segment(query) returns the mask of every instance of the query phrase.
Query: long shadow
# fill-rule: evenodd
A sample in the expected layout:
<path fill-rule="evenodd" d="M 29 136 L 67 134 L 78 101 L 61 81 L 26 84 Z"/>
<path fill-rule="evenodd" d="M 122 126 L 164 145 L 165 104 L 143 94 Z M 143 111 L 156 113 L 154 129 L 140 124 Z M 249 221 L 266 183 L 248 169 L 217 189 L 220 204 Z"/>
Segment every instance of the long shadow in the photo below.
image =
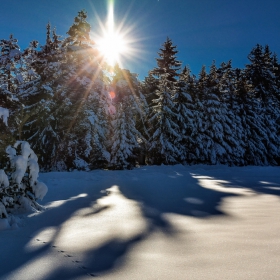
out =
<path fill-rule="evenodd" d="M 115 267 L 117 262 L 119 267 L 125 263 L 125 257 L 133 245 L 145 239 L 146 235 L 145 233 L 140 233 L 133 238 L 126 240 L 112 239 L 106 243 L 98 247 L 93 249 L 89 248 L 85 255 L 85 260 L 83 263 L 83 265 L 77 268 L 69 269 L 69 267 L 65 268 L 63 267 L 53 271 L 50 274 L 45 280 L 68 279 L 78 279 L 78 277 L 87 275 L 93 277 L 98 276 L 102 273 L 106 273 Z"/>
<path fill-rule="evenodd" d="M 7 280 L 7 276 L 8 274 L 41 257 L 50 250 L 50 248 L 53 244 L 57 235 L 59 234 L 61 225 L 67 221 L 76 211 L 82 208 L 91 206 L 93 202 L 102 196 L 101 192 L 104 188 L 104 184 L 92 187 L 92 183 L 84 186 L 77 186 L 77 189 L 70 192 L 73 197 L 67 197 L 58 191 L 58 199 L 66 202 L 60 205 L 60 206 L 49 209 L 37 215 L 32 217 L 32 223 L 28 224 L 29 218 L 24 220 L 28 223 L 24 227 L 14 231 L 12 230 L 1 232 L 2 241 L 6 240 L 10 243 L 9 246 L 11 254 L 8 255 L 0 254 L 0 279 Z M 28 243 L 34 238 L 34 235 L 50 227 L 55 228 L 56 232 L 54 235 L 53 240 L 41 246 L 36 250 L 28 253 L 25 248 Z M 18 247 L 17 243 L 20 230 L 20 239 L 23 241 L 19 244 L 25 244 L 21 247 Z M 82 193 L 87 194 L 87 196 L 78 196 Z M 3 245 L 7 248 L 7 243 Z M 33 279 L 27 277 L 24 279 Z M 69 191 L 66 192 L 69 196 Z M 55 188 L 51 189 L 55 191 Z M 50 274 L 52 269 L 50 268 Z"/>
<path fill-rule="evenodd" d="M 114 184 L 118 185 L 120 191 L 127 199 L 135 201 L 141 206 L 142 216 L 149 224 L 148 229 L 144 232 L 140 232 L 132 238 L 125 240 L 121 240 L 114 238 L 96 248 L 89 248 L 85 254 L 86 264 L 85 271 L 90 275 L 96 276 L 111 271 L 117 265 L 119 266 L 125 262 L 125 258 L 130 249 L 136 244 L 146 239 L 155 231 L 160 231 L 166 234 L 171 238 L 176 238 L 176 233 L 169 221 L 165 218 L 165 214 L 170 213 L 201 218 L 206 218 L 219 215 L 227 215 L 218 208 L 225 197 L 233 196 L 238 196 L 235 194 L 222 192 L 204 188 L 200 186 L 198 180 L 186 172 L 180 175 L 172 174 L 171 176 L 160 174 L 155 178 L 153 173 L 148 180 L 133 180 L 134 176 L 124 171 L 123 175 L 114 177 Z M 73 279 L 82 275 L 83 272 L 75 270 L 63 269 L 65 270 L 55 271 L 47 280 L 53 280 L 64 275 L 65 279 Z M 98 211 L 94 211 L 88 215 L 98 215 L 101 211 L 106 211 L 107 207 L 103 207 Z M 122 179 L 126 176 L 126 180 Z"/>
<path fill-rule="evenodd" d="M 151 181 L 144 184 L 137 181 L 133 183 L 133 188 L 130 184 L 121 185 L 119 190 L 129 199 L 133 199 L 143 204 L 143 215 L 150 219 L 152 218 L 155 226 L 163 227 L 167 224 L 164 221 L 163 214 L 170 213 L 201 218 L 205 218 L 218 215 L 227 215 L 219 209 L 219 207 L 224 198 L 231 196 L 237 196 L 236 194 L 217 191 L 212 189 L 208 189 L 201 186 L 198 181 L 190 173 L 184 172 L 183 174 L 170 176 L 165 176 L 162 178 L 151 179 Z"/>
<path fill-rule="evenodd" d="M 244 172 L 244 168 L 240 167 L 234 167 L 228 168 L 228 172 L 215 172 L 215 170 L 204 171 L 202 172 L 200 171 L 196 172 L 196 175 L 206 176 L 208 175 L 212 177 L 212 180 L 217 180 L 222 182 L 221 185 L 226 188 L 244 188 L 249 189 L 255 193 L 256 195 L 261 194 L 266 194 L 278 196 L 280 197 L 280 167 L 273 167 L 270 166 L 266 167 L 246 167 L 246 175 Z M 267 178 L 267 181 L 263 181 L 263 178 Z"/>
<path fill-rule="evenodd" d="M 125 239 L 112 238 L 98 247 L 92 248 L 88 248 L 84 253 L 85 265 L 79 269 L 75 266 L 66 268 L 62 267 L 55 269 L 50 268 L 47 280 L 62 279 L 75 279 L 86 274 L 90 276 L 95 276 L 101 273 L 106 273 L 122 262 L 129 251 L 134 245 L 146 239 L 153 231 L 158 230 L 167 234 L 171 237 L 176 237 L 176 233 L 169 221 L 165 218 L 165 214 L 172 213 L 181 215 L 201 218 L 201 219 L 219 215 L 226 215 L 219 207 L 224 198 L 238 195 L 231 193 L 218 191 L 202 187 L 197 180 L 189 173 L 185 171 L 181 173 L 174 171 L 177 167 L 173 167 L 170 174 L 165 174 L 159 173 L 156 177 L 154 173 L 145 175 L 145 179 L 141 180 L 141 172 L 145 172 L 145 169 L 120 173 L 105 182 L 100 182 L 93 190 L 89 191 L 88 188 L 83 189 L 77 185 L 77 192 L 73 193 L 73 196 L 83 193 L 88 193 L 87 197 L 78 197 L 67 202 L 59 207 L 59 211 L 56 209 L 51 209 L 33 218 L 38 222 L 26 232 L 33 233 L 44 230 L 46 228 L 53 227 L 57 228 L 56 233 L 49 245 L 44 246 L 35 252 L 29 253 L 25 252 L 24 248 L 19 248 L 17 251 L 18 258 L 11 259 L 0 256 L 1 269 L 0 270 L 0 279 L 8 279 L 3 277 L 10 272 L 40 257 L 48 251 L 60 232 L 60 226 L 70 218 L 75 211 L 87 207 L 92 206 L 92 202 L 107 194 L 103 191 L 113 185 L 118 185 L 120 191 L 127 199 L 135 201 L 141 207 L 142 217 L 146 220 L 149 225 L 148 229 L 143 232 L 139 232 L 132 237 Z M 106 206 L 93 211 L 87 215 L 99 215 L 110 208 Z M 30 236 L 26 236 L 25 245 L 31 240 Z M 229 184 L 236 184 L 232 179 Z M 243 187 L 242 182 L 238 186 Z"/>

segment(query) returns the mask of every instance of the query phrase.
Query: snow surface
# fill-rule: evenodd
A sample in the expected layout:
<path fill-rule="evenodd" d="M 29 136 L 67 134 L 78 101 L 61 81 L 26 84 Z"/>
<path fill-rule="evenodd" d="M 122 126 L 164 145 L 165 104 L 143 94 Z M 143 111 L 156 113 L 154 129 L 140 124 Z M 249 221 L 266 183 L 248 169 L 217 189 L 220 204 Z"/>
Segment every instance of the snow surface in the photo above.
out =
<path fill-rule="evenodd" d="M 0 229 L 11 227 L 11 229 L 0 231 L 0 280 L 19 279 L 23 280 L 58 279 L 92 279 L 93 275 L 98 279 L 183 279 L 280 279 L 280 167 L 258 167 L 188 166 L 187 165 L 141 167 L 130 171 L 107 171 L 99 170 L 88 172 L 56 172 L 40 174 L 40 178 L 48 185 L 49 190 L 43 201 L 45 212 L 15 216 L 0 220 Z"/>
<path fill-rule="evenodd" d="M 0 188 L 7 188 L 9 185 L 9 181 L 7 176 L 4 170 L 1 169 L 0 172 Z"/>
<path fill-rule="evenodd" d="M 0 118 L 2 118 L 4 123 L 5 123 L 6 126 L 8 126 L 7 122 L 8 120 L 9 114 L 9 110 L 5 108 L 1 107 L 0 108 Z"/>

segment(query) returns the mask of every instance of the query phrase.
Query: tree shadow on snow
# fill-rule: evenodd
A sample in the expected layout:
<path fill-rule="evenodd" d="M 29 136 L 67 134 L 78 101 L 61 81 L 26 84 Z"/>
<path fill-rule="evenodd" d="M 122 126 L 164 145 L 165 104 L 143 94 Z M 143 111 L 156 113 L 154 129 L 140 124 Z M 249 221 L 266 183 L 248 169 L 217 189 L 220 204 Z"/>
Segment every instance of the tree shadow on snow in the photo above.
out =
<path fill-rule="evenodd" d="M 203 219 L 226 214 L 221 210 L 220 205 L 226 197 L 234 197 L 241 194 L 204 187 L 201 183 L 201 178 L 211 181 L 222 181 L 225 188 L 237 187 L 244 188 L 250 187 L 259 192 L 280 195 L 280 184 L 277 180 L 266 182 L 252 178 L 247 180 L 243 177 L 232 177 L 230 173 L 226 174 L 221 172 L 213 176 L 213 170 L 207 171 L 198 171 L 193 174 L 187 168 L 180 166 L 173 167 L 166 167 L 166 173 L 149 172 L 144 167 L 137 170 L 107 173 L 114 175 L 105 182 L 95 182 L 92 189 L 77 186 L 77 190 L 72 194 L 74 199 L 64 198 L 68 202 L 32 218 L 38 220 L 27 231 L 33 233 L 42 231 L 47 228 L 54 227 L 56 232 L 50 242 L 31 253 L 26 253 L 25 248 L 18 248 L 17 253 L 18 258 L 0 257 L 1 268 L 0 273 L 0 279 L 7 279 L 5 275 L 18 268 L 30 263 L 48 252 L 61 232 L 61 225 L 71 218 L 75 211 L 85 208 L 91 208 L 92 210 L 80 216 L 94 219 L 99 217 L 108 211 L 119 210 L 110 204 L 96 207 L 98 199 L 112 197 L 111 192 L 106 192 L 113 184 L 118 186 L 119 194 L 124 202 L 129 201 L 139 206 L 141 218 L 149 225 L 143 230 L 138 230 L 131 236 L 121 238 L 113 232 L 108 240 L 94 246 L 89 245 L 83 253 L 83 263 L 74 261 L 72 266 L 53 268 L 49 267 L 49 273 L 43 280 L 66 279 L 77 279 L 86 275 L 92 277 L 109 272 L 117 266 L 125 265 L 126 257 L 131 249 L 148 238 L 154 232 L 159 231 L 165 233 L 168 238 L 176 238 L 176 231 L 165 214 L 175 214 Z M 32 237 L 26 235 L 26 245 Z M 130 220 L 123 220 L 122 223 L 130 223 Z M 82 193 L 88 196 L 78 196 Z M 93 239 L 96 233 L 92 231 Z M 91 173 L 94 182 L 94 173 Z M 71 258 L 68 263 L 73 263 Z M 76 238 L 83 238 L 81 235 Z"/>
<path fill-rule="evenodd" d="M 26 222 L 25 226 L 16 230 L 8 230 L 1 233 L 2 241 L 6 239 L 9 244 L 10 254 L 0 254 L 0 279 L 3 280 L 9 279 L 9 274 L 22 268 L 29 264 L 31 264 L 45 255 L 52 249 L 55 253 L 59 252 L 55 245 L 55 241 L 60 232 L 61 225 L 68 221 L 75 212 L 85 207 L 90 207 L 94 201 L 103 196 L 101 192 L 104 188 L 104 185 L 96 186 L 96 184 L 93 188 L 92 183 L 85 186 L 77 186 L 77 188 L 71 191 L 66 192 L 67 195 L 72 195 L 72 197 L 68 197 L 58 190 L 56 199 L 60 201 L 58 206 L 53 206 L 49 209 L 46 210 L 28 219 L 22 219 Z M 44 239 L 40 239 L 40 233 L 50 228 L 55 229 L 55 232 L 51 240 L 45 241 Z M 26 248 L 31 241 L 32 241 L 41 245 L 29 252 Z M 51 275 L 55 272 L 53 279 L 71 279 L 69 278 L 57 278 L 58 272 L 53 268 L 49 266 L 49 275 Z M 38 280 L 47 278 L 41 278 L 35 274 L 32 276 L 25 275 L 23 279 Z M 25 245 L 19 248 L 17 241 L 20 234 L 21 244 Z M 52 191 L 56 191 L 54 187 Z M 28 222 L 32 219 L 32 223 Z"/>
<path fill-rule="evenodd" d="M 217 181 L 217 184 L 227 189 L 233 188 L 246 189 L 251 190 L 255 195 L 264 194 L 279 196 L 280 198 L 280 178 L 279 174 L 280 170 L 279 167 L 264 166 L 266 167 L 229 167 L 226 169 L 223 167 L 226 172 L 215 172 L 214 168 L 209 170 L 199 171 L 193 177 L 210 176 L 212 181 Z"/>
<path fill-rule="evenodd" d="M 130 201 L 134 201 L 140 207 L 142 218 L 149 224 L 145 231 L 140 231 L 130 238 L 122 239 L 112 237 L 111 239 L 97 247 L 93 248 L 89 248 L 85 254 L 86 264 L 85 270 L 96 276 L 112 271 L 112 269 L 125 265 L 127 253 L 135 246 L 148 238 L 154 232 L 159 231 L 163 233 L 169 238 L 176 238 L 176 231 L 165 215 L 170 213 L 185 216 L 196 217 L 202 219 L 222 215 L 228 215 L 218 209 L 224 198 L 237 196 L 237 194 L 213 190 L 202 187 L 197 180 L 189 172 L 179 173 L 174 171 L 173 169 L 165 174 L 159 173 L 157 177 L 153 174 L 146 176 L 147 180 L 141 180 L 141 174 L 137 174 L 137 170 L 133 171 L 123 171 L 123 175 L 114 177 L 114 182 L 118 187 L 120 194 Z M 55 279 L 55 277 L 63 275 L 70 278 L 70 276 L 74 278 L 80 275 L 80 271 L 75 270 L 71 271 L 65 269 L 64 271 L 56 272 L 47 280 Z M 108 206 L 100 207 L 101 211 L 93 211 L 88 215 L 95 215 L 107 210 Z M 129 223 L 130 221 L 124 220 L 123 223 Z M 110 190 L 105 194 L 110 196 Z"/>

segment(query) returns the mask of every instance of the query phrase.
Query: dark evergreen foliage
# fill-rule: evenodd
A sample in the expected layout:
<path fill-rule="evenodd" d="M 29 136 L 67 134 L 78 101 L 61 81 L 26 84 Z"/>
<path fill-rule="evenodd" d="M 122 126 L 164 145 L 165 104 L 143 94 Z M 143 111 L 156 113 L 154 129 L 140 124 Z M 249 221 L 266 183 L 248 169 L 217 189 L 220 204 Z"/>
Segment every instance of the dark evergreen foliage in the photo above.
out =
<path fill-rule="evenodd" d="M 118 169 L 131 168 L 139 164 L 197 164 L 260 165 L 280 165 L 280 68 L 277 55 L 272 53 L 269 46 L 256 45 L 248 55 L 249 62 L 244 69 L 233 69 L 231 61 L 223 62 L 218 68 L 213 62 L 208 73 L 204 65 L 196 78 L 187 67 L 181 67 L 181 63 L 177 58 L 178 50 L 170 38 L 165 41 L 159 51 L 155 69 L 150 70 L 143 82 L 138 82 L 137 75 L 116 65 L 113 76 L 107 75 L 108 69 L 90 37 L 90 28 L 85 11 L 79 11 L 65 38 L 60 37 L 48 22 L 46 29 L 46 42 L 38 48 L 39 44 L 35 39 L 25 50 L 21 51 L 16 39 L 11 35 L 9 39 L 0 39 L 0 168 L 4 168 L 5 148 L 19 140 L 27 140 L 38 156 L 40 166 L 45 170 L 63 170 L 105 168 Z"/>

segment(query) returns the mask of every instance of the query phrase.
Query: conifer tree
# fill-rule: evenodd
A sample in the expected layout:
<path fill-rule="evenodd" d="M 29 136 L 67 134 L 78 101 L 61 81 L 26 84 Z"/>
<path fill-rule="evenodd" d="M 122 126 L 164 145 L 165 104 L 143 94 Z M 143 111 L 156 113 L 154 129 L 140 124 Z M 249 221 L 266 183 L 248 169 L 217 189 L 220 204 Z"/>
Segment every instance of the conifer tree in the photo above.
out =
<path fill-rule="evenodd" d="M 139 158 L 139 152 L 144 153 L 145 142 L 141 132 L 144 130 L 143 127 L 145 100 L 140 91 L 139 83 L 137 80 L 136 76 L 131 73 L 128 70 L 122 69 L 117 65 L 115 68 L 115 75 L 112 82 L 112 85 L 115 90 L 116 95 L 113 102 L 117 105 L 117 111 L 113 121 L 113 127 L 111 155 L 111 168 L 132 168 L 136 163 L 137 158 Z"/>
<path fill-rule="evenodd" d="M 181 64 L 177 59 L 176 55 L 178 52 L 170 39 L 168 37 L 159 53 L 159 58 L 157 58 L 157 67 L 150 72 L 158 78 L 158 87 L 155 93 L 159 98 L 153 100 L 152 112 L 151 112 L 149 132 L 150 132 L 150 137 L 149 141 L 150 145 L 149 152 L 151 161 L 156 164 L 173 164 L 177 163 L 183 152 L 184 154 L 181 138 L 179 125 L 177 123 L 179 116 L 173 100 L 176 93 L 179 89 L 178 74 Z"/>
<path fill-rule="evenodd" d="M 141 137 L 140 133 L 136 130 L 135 125 L 135 121 L 131 110 L 129 110 L 130 104 L 129 98 L 125 98 L 123 102 L 119 103 L 117 106 L 117 111 L 112 123 L 113 131 L 112 141 L 111 154 L 110 168 L 117 169 L 130 169 L 135 166 L 135 162 L 136 158 L 135 149 L 139 148 L 139 143 L 138 138 L 142 138 Z"/>
<path fill-rule="evenodd" d="M 39 109 L 35 117 L 26 122 L 23 128 L 24 139 L 28 140 L 36 153 L 40 155 L 39 160 L 41 168 L 49 171 L 52 167 L 54 158 L 57 152 L 58 146 L 61 140 L 61 121 L 63 118 L 63 112 L 62 105 L 67 101 L 61 93 L 63 92 L 62 82 L 63 72 L 63 65 L 65 62 L 65 51 L 61 46 L 62 41 L 59 38 L 54 29 L 52 32 L 50 24 L 49 22 L 46 27 L 46 40 L 45 45 L 41 46 L 41 50 L 33 54 L 35 57 L 32 66 L 34 70 L 41 78 L 38 87 L 38 94 L 32 97 L 30 101 Z"/>
<path fill-rule="evenodd" d="M 220 68 L 217 69 L 219 85 L 220 97 L 222 104 L 222 112 L 223 126 L 225 146 L 227 151 L 227 164 L 232 165 L 244 165 L 245 144 L 242 137 L 243 132 L 243 128 L 241 118 L 239 112 L 240 108 L 239 103 L 237 99 L 236 88 L 236 78 L 235 71 L 232 67 L 231 60 L 226 63 L 222 63 Z"/>
<path fill-rule="evenodd" d="M 89 36 L 90 30 L 90 24 L 86 21 L 87 17 L 87 12 L 84 10 L 80 10 L 82 11 L 79 11 L 77 16 L 75 17 L 73 25 L 70 28 L 67 33 L 69 36 L 68 40 L 74 45 L 78 45 L 80 46 L 83 44 L 87 44 L 91 42 L 90 35 Z"/>
<path fill-rule="evenodd" d="M 179 126 L 176 121 L 179 117 L 177 113 L 171 96 L 174 94 L 169 88 L 169 82 L 167 79 L 166 75 L 163 75 L 160 80 L 159 88 L 156 92 L 158 99 L 153 100 L 155 104 L 152 108 L 153 114 L 150 120 L 151 125 L 154 127 L 154 131 L 151 135 L 149 141 L 150 145 L 149 150 L 150 155 L 149 156 L 152 163 L 157 164 L 173 164 L 177 163 L 181 155 L 183 148 L 181 144 L 181 136 L 179 133 Z"/>
<path fill-rule="evenodd" d="M 280 142 L 277 133 L 277 119 L 279 115 L 278 101 L 276 97 L 277 83 L 275 76 L 273 73 L 274 69 L 272 62 L 272 55 L 267 45 L 264 49 L 261 45 L 257 45 L 251 52 L 248 57 L 250 64 L 246 65 L 246 75 L 251 84 L 255 107 L 255 111 L 258 116 L 256 121 L 258 122 L 257 129 L 254 131 L 258 131 L 259 146 L 261 150 L 262 157 L 261 158 L 262 164 L 276 164 L 275 160 L 279 158 L 279 150 Z"/>
<path fill-rule="evenodd" d="M 180 134 L 181 138 L 180 144 L 182 148 L 178 160 L 183 163 L 188 162 L 193 158 L 193 154 L 190 148 L 192 143 L 192 139 L 191 135 L 193 130 L 194 122 L 194 105 L 192 96 L 194 92 L 193 91 L 193 83 L 194 77 L 191 76 L 190 71 L 187 67 L 184 67 L 179 77 L 179 83 L 178 89 L 174 96 L 173 100 L 177 114 L 177 123 L 179 127 L 178 133 Z"/>
<path fill-rule="evenodd" d="M 200 163 L 206 163 L 207 159 L 204 152 L 205 146 L 208 140 L 206 139 L 204 134 L 205 130 L 203 121 L 204 117 L 204 107 L 203 100 L 205 99 L 207 87 L 207 75 L 205 66 L 203 65 L 198 77 L 194 84 L 193 90 L 194 94 L 193 93 L 194 107 L 194 124 L 192 130 L 191 138 L 192 140 L 191 144 L 189 148 L 193 153 L 191 163 L 195 164 Z"/>

